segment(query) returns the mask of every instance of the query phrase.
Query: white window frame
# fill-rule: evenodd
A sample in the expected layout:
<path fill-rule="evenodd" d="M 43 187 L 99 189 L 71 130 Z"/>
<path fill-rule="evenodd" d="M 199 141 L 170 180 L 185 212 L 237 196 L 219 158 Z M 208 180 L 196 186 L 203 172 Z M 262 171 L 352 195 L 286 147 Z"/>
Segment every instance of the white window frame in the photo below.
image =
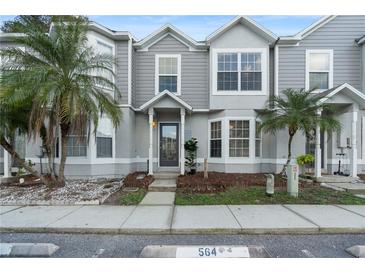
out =
<path fill-rule="evenodd" d="M 159 59 L 162 58 L 177 58 L 177 92 L 173 94 L 177 95 L 181 95 L 181 54 L 156 54 L 155 57 L 155 95 L 157 95 L 160 93 L 159 90 L 159 76 L 176 76 L 172 74 L 165 75 L 163 74 L 159 74 Z"/>
<path fill-rule="evenodd" d="M 258 117 L 250 116 L 229 116 L 225 117 L 221 117 L 213 119 L 208 119 L 208 129 L 207 133 L 210 134 L 210 122 L 221 121 L 222 125 L 222 157 L 220 158 L 210 157 L 210 140 L 207 146 L 208 148 L 208 160 L 210 163 L 233 164 L 252 164 L 261 163 L 264 159 L 255 157 L 255 123 Z M 229 157 L 229 120 L 249 120 L 249 157 Z"/>
<path fill-rule="evenodd" d="M 259 136 L 260 137 L 256 137 L 257 124 L 256 126 L 256 124 L 259 123 L 261 124 L 263 122 L 259 119 L 256 119 L 255 121 L 255 155 L 254 153 L 255 158 L 262 158 L 262 139 L 263 133 L 262 135 L 262 130 L 260 131 Z M 256 141 L 259 140 L 260 140 L 260 155 L 258 156 L 256 156 Z"/>
<path fill-rule="evenodd" d="M 225 128 L 224 129 L 224 124 L 223 119 L 213 119 L 208 121 L 208 158 L 211 159 L 220 159 L 224 158 L 224 146 L 223 135 Z M 211 157 L 211 150 L 210 152 L 211 145 L 210 147 L 211 140 L 221 140 L 221 156 L 219 157 Z M 212 139 L 211 136 L 211 124 L 215 122 L 220 122 L 221 124 L 221 138 L 219 139 Z"/>
<path fill-rule="evenodd" d="M 228 157 L 231 158 L 235 159 L 244 158 L 250 158 L 250 150 L 251 144 L 250 140 L 251 134 L 251 123 L 250 119 L 229 119 L 228 122 L 228 133 L 227 131 L 228 137 Z M 247 137 L 240 137 L 242 138 L 234 137 L 230 137 L 230 130 L 229 126 L 231 121 L 239 121 L 248 122 L 249 127 L 248 128 L 249 132 L 249 136 Z M 230 156 L 230 140 L 248 140 L 248 156 Z"/>
<path fill-rule="evenodd" d="M 268 73 L 269 75 L 268 67 L 269 59 L 268 48 L 241 48 L 231 49 L 223 48 L 221 49 L 213 49 L 212 52 L 212 95 L 267 95 L 268 89 Z M 238 61 L 237 59 L 238 65 L 238 91 L 218 91 L 217 88 L 218 59 L 218 53 L 237 53 Z M 261 90 L 253 91 L 241 91 L 241 53 L 261 53 L 261 65 L 262 81 Z"/>
<path fill-rule="evenodd" d="M 112 57 L 115 58 L 116 54 L 116 49 L 115 45 L 99 38 L 95 38 L 95 46 L 98 54 L 102 53 L 99 50 L 99 44 L 102 44 L 112 49 Z M 116 81 L 116 77 L 114 76 L 116 73 L 116 66 L 117 65 L 113 64 L 112 68 L 114 75 L 112 75 L 112 81 L 115 85 Z M 109 92 L 110 95 L 114 97 L 114 91 L 114 90 L 107 87 L 101 86 L 101 88 L 102 88 L 108 92 Z M 113 93 L 111 93 L 112 91 Z"/>
<path fill-rule="evenodd" d="M 308 90 L 310 89 L 310 72 L 327 72 L 328 74 L 328 89 L 334 88 L 333 87 L 333 49 L 306 49 L 306 59 L 305 80 L 305 89 Z M 329 54 L 330 61 L 329 62 L 329 71 L 325 70 L 319 70 L 311 71 L 309 67 L 310 67 L 310 54 L 313 54 L 311 53 L 318 54 L 322 54 L 320 53 Z M 312 92 L 314 93 L 319 93 L 325 90 L 323 89 L 317 89 Z"/>

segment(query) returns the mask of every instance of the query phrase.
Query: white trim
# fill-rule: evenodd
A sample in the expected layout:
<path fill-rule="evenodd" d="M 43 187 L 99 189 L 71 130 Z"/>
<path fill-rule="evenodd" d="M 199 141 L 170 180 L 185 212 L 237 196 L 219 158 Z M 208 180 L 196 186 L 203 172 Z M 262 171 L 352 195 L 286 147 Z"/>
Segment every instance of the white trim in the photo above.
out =
<path fill-rule="evenodd" d="M 315 72 L 327 72 L 328 74 L 328 89 L 334 88 L 333 87 L 333 66 L 334 62 L 333 57 L 333 49 L 306 49 L 305 66 L 305 89 L 308 90 L 310 89 L 310 80 L 309 73 L 312 72 L 309 67 L 310 65 L 310 54 L 314 54 L 318 53 L 329 54 L 329 70 L 323 71 L 312 71 Z M 318 89 L 313 91 L 313 93 L 318 93 L 323 91 L 325 90 L 323 90 Z"/>
<path fill-rule="evenodd" d="M 218 29 L 208 36 L 207 37 L 205 41 L 210 42 L 215 39 L 238 23 L 247 23 L 245 24 L 256 32 L 259 33 L 259 32 L 268 38 L 273 40 L 273 43 L 277 38 L 277 36 L 273 33 L 256 22 L 248 17 L 249 16 L 245 16 L 239 15 L 241 16 L 237 16 L 227 23 Z"/>
<path fill-rule="evenodd" d="M 326 96 L 319 101 L 322 103 L 324 103 L 325 102 L 340 91 L 344 89 L 345 88 L 349 89 L 351 91 L 361 99 L 364 100 L 364 104 L 365 102 L 365 95 L 349 84 L 347 83 L 345 83 L 340 86 L 339 86 Z M 357 103 L 359 103 L 358 101 Z"/>
<path fill-rule="evenodd" d="M 207 157 L 208 161 L 220 160 L 223 158 L 224 154 L 223 134 L 224 130 L 224 118 L 217 118 L 213 119 L 208 119 L 208 136 L 207 134 L 208 140 L 207 144 L 208 148 L 208 153 Z M 211 123 L 213 122 L 221 122 L 221 139 L 220 137 L 221 143 L 221 157 L 211 157 L 210 149 L 211 133 Z"/>
<path fill-rule="evenodd" d="M 176 95 L 181 95 L 181 54 L 156 54 L 155 57 L 155 95 L 159 94 L 159 75 L 160 77 L 159 68 L 159 58 L 177 58 L 177 90 Z"/>
<path fill-rule="evenodd" d="M 141 48 L 142 49 L 137 49 L 137 51 L 142 52 L 148 52 L 150 47 L 151 47 L 156 44 L 163 39 L 170 35 L 171 36 L 178 41 L 186 46 L 189 50 L 190 51 L 207 51 L 207 49 L 197 49 L 193 47 L 193 46 L 182 39 L 180 38 L 176 35 L 170 32 L 169 32 L 167 33 L 166 33 L 157 39 L 146 46 Z"/>
<path fill-rule="evenodd" d="M 274 96 L 278 96 L 279 94 L 279 46 L 277 45 L 275 45 L 274 50 Z"/>
<path fill-rule="evenodd" d="M 208 120 L 208 134 L 210 134 L 210 124 L 211 122 L 220 121 L 222 122 L 222 158 L 210 158 L 210 135 L 208 137 L 208 161 L 211 163 L 234 164 L 248 164 L 261 163 L 262 158 L 255 158 L 255 127 L 256 117 L 252 116 L 229 116 L 225 117 L 211 119 Z M 229 120 L 242 120 L 249 121 L 249 157 L 229 157 Z"/>
<path fill-rule="evenodd" d="M 131 105 L 132 103 L 132 40 L 128 40 L 128 78 L 128 104 Z"/>
<path fill-rule="evenodd" d="M 170 92 L 167 90 L 165 90 L 154 97 L 145 103 L 140 107 L 140 110 L 144 110 L 151 106 L 152 105 L 164 96 L 169 96 L 174 100 L 180 104 L 187 109 L 191 111 L 194 109 L 188 104 L 180 98 L 175 95 L 175 94 Z"/>
<path fill-rule="evenodd" d="M 334 15 L 328 15 L 330 16 L 325 16 L 321 18 L 317 21 L 306 28 L 295 35 L 294 34 L 294 38 L 297 38 L 302 39 L 309 35 L 313 32 L 320 28 L 332 20 L 337 16 Z"/>
<path fill-rule="evenodd" d="M 180 144 L 181 140 L 180 136 L 181 132 L 181 123 L 178 121 L 160 121 L 159 120 L 157 129 L 158 129 L 157 147 L 158 155 L 157 160 L 158 158 L 158 168 L 162 167 L 163 168 L 180 168 L 181 166 L 180 156 L 181 154 L 181 149 Z M 177 144 L 178 148 L 178 165 L 176 166 L 160 166 L 160 128 L 161 124 L 176 124 L 178 125 L 177 129 L 178 133 L 177 135 L 179 139 L 179 143 Z"/>
<path fill-rule="evenodd" d="M 140 47 L 142 48 L 138 50 L 140 51 L 148 51 L 148 48 L 159 41 L 157 38 L 158 41 L 154 41 L 150 43 L 148 42 L 151 40 L 162 33 L 167 32 L 167 34 L 173 34 L 172 32 L 176 33 L 177 35 L 181 37 L 178 40 L 183 43 L 189 47 L 189 49 L 193 47 L 204 47 L 206 43 L 200 43 L 196 41 L 172 25 L 170 24 L 166 24 L 160 28 L 143 39 L 135 43 L 134 44 L 135 47 Z M 178 36 L 174 35 L 175 36 L 176 40 Z M 184 38 L 187 41 L 183 41 Z"/>
<path fill-rule="evenodd" d="M 269 64 L 269 48 L 224 48 L 220 49 L 211 49 L 212 55 L 212 60 L 211 64 L 212 72 L 212 95 L 219 95 L 217 96 L 226 95 L 243 95 L 241 96 L 250 95 L 257 95 L 266 96 L 268 92 L 269 68 L 268 70 Z M 240 71 L 241 63 L 241 53 L 262 53 L 261 64 L 262 82 L 261 91 L 240 91 L 240 77 L 241 69 Z M 217 57 L 219 53 L 238 53 L 238 66 L 237 70 L 238 76 L 238 91 L 217 91 L 217 75 L 218 69 L 217 65 L 218 59 Z"/>

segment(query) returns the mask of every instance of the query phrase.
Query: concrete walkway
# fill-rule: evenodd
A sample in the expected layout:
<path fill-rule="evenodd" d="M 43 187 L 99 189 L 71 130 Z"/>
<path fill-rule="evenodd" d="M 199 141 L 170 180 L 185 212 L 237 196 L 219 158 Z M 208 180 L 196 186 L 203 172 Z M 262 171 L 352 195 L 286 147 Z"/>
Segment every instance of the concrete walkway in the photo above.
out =
<path fill-rule="evenodd" d="M 251 233 L 255 234 L 264 233 L 297 233 L 365 233 L 365 206 L 309 205 L 249 205 L 185 206 L 163 205 L 140 205 L 136 206 L 28 206 L 24 207 L 6 206 L 0 206 L 0 231 L 25 232 L 61 232 L 84 233 L 119 233 L 142 234 L 210 234 L 221 233 L 230 234 Z"/>

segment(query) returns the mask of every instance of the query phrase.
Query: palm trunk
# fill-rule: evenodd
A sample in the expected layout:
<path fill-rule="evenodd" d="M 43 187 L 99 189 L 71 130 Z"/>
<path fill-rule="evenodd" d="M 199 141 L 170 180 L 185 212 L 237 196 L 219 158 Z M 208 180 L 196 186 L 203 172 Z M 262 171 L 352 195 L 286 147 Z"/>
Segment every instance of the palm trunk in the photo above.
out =
<path fill-rule="evenodd" d="M 288 148 L 288 152 L 286 164 L 284 165 L 282 170 L 281 173 L 282 174 L 284 174 L 287 167 L 290 162 L 292 154 L 292 141 L 295 133 L 293 134 L 294 133 L 289 133 Z"/>
<path fill-rule="evenodd" d="M 3 148 L 15 159 L 17 160 L 17 161 L 20 165 L 23 168 L 28 172 L 34 176 L 40 178 L 42 182 L 46 184 L 46 185 L 50 185 L 52 182 L 47 178 L 42 175 L 36 170 L 31 167 L 24 159 L 20 157 L 13 147 L 9 142 L 7 142 L 5 138 L 0 138 L 0 143 Z"/>
<path fill-rule="evenodd" d="M 68 141 L 67 137 L 69 132 L 69 124 L 61 124 L 61 156 L 59 169 L 58 178 L 58 183 L 64 185 L 65 183 L 65 175 L 64 177 L 65 164 L 67 156 L 67 145 Z"/>

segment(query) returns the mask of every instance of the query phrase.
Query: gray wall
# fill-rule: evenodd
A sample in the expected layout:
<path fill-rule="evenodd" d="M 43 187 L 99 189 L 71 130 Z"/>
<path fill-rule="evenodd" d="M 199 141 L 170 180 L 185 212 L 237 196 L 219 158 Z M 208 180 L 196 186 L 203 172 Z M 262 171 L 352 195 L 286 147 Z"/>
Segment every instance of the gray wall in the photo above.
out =
<path fill-rule="evenodd" d="M 120 97 L 119 102 L 123 104 L 127 104 L 128 102 L 128 42 L 126 41 L 116 41 L 115 43 L 116 47 L 115 52 L 116 50 L 116 57 L 115 55 L 117 65 L 115 70 L 116 78 L 115 84 L 116 84 L 121 94 L 121 99 Z"/>
<path fill-rule="evenodd" d="M 181 98 L 195 108 L 208 108 L 208 51 L 190 51 L 184 44 L 169 35 L 150 47 L 148 51 L 136 51 L 133 57 L 134 59 L 135 71 L 133 87 L 135 107 L 138 107 L 155 96 L 155 54 L 181 54 Z"/>
<path fill-rule="evenodd" d="M 338 16 L 322 27 L 313 32 L 301 41 L 298 46 L 285 47 L 281 46 L 279 49 L 279 91 L 288 88 L 305 88 L 305 59 L 306 49 L 333 49 L 334 53 L 334 70 L 333 85 L 336 86 L 346 82 L 358 89 L 361 90 L 361 74 L 360 65 L 361 63 L 360 48 L 356 45 L 355 40 L 364 34 L 365 26 L 365 16 Z"/>
<path fill-rule="evenodd" d="M 263 38 L 246 26 L 242 24 L 238 24 L 211 42 L 210 49 L 229 48 L 235 49 L 240 48 L 265 48 L 269 51 L 269 42 Z M 266 96 L 254 95 L 239 95 L 235 96 L 229 95 L 213 95 L 210 91 L 210 109 L 259 109 L 263 108 L 272 87 L 272 83 L 268 75 L 268 85 L 267 83 L 268 90 Z M 273 60 L 270 60 L 267 66 L 269 73 L 273 66 Z M 213 75 L 212 66 L 210 68 L 211 86 L 212 88 Z M 268 52 L 268 57 L 273 58 L 273 53 Z M 210 60 L 212 60 L 212 56 L 210 56 Z"/>

